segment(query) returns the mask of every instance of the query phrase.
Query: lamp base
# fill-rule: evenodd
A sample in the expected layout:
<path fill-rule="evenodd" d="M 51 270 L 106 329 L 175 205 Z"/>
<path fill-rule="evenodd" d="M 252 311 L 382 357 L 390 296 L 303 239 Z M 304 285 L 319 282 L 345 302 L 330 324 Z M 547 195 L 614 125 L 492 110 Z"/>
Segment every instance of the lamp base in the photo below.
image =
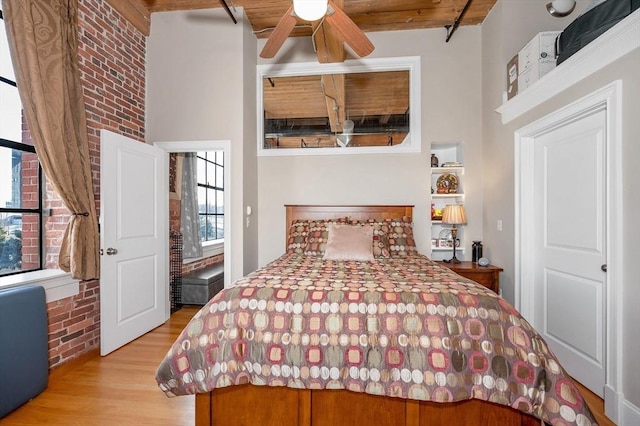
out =
<path fill-rule="evenodd" d="M 447 260 L 448 259 L 444 259 L 443 262 L 448 263 L 452 263 L 457 264 L 461 263 L 461 261 L 455 257 L 452 258 Z"/>

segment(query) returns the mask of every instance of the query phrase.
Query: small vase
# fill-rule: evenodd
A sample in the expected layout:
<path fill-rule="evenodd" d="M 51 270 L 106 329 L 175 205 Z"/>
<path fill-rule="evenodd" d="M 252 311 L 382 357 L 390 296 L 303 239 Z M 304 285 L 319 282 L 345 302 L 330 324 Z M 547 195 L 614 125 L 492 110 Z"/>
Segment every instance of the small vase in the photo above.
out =
<path fill-rule="evenodd" d="M 437 158 L 435 154 L 431 154 L 431 167 L 438 167 L 439 163 L 439 159 Z"/>

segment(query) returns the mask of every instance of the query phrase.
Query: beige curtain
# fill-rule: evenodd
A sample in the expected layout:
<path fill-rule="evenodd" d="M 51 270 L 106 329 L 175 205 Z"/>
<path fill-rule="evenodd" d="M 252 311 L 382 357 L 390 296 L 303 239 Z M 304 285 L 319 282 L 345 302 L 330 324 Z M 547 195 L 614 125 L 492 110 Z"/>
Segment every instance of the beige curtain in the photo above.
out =
<path fill-rule="evenodd" d="M 90 163 L 86 122 L 82 88 L 79 78 L 77 44 L 77 0 L 3 0 L 2 4 L 6 29 L 17 82 L 27 123 L 32 136 L 37 154 L 46 175 L 72 214 L 61 245 L 58 262 L 60 268 L 71 273 L 75 279 L 87 280 L 99 277 L 99 237 Z"/>

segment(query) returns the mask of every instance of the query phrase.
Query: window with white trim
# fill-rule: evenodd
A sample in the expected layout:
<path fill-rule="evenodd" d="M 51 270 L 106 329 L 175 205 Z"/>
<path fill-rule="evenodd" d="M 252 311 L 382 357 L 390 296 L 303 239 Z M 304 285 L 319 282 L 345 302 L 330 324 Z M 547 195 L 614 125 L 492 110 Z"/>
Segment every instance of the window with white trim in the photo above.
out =
<path fill-rule="evenodd" d="M 10 275 L 43 269 L 43 237 L 44 233 L 43 206 L 43 174 L 27 128 L 19 95 L 8 45 L 3 16 L 0 9 L 0 276 Z"/>
<path fill-rule="evenodd" d="M 197 164 L 198 198 L 200 225 L 200 238 L 204 246 L 205 245 L 224 239 L 224 151 L 206 151 L 197 153 Z"/>

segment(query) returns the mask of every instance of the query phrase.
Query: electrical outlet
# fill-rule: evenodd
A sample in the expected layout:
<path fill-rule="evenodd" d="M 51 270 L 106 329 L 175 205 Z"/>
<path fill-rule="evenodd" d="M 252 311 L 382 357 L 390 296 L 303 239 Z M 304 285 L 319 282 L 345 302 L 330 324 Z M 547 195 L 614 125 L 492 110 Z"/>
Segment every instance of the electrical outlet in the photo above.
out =
<path fill-rule="evenodd" d="M 497 229 L 498 231 L 502 231 L 503 227 L 502 221 L 503 220 L 499 219 L 497 221 Z"/>

